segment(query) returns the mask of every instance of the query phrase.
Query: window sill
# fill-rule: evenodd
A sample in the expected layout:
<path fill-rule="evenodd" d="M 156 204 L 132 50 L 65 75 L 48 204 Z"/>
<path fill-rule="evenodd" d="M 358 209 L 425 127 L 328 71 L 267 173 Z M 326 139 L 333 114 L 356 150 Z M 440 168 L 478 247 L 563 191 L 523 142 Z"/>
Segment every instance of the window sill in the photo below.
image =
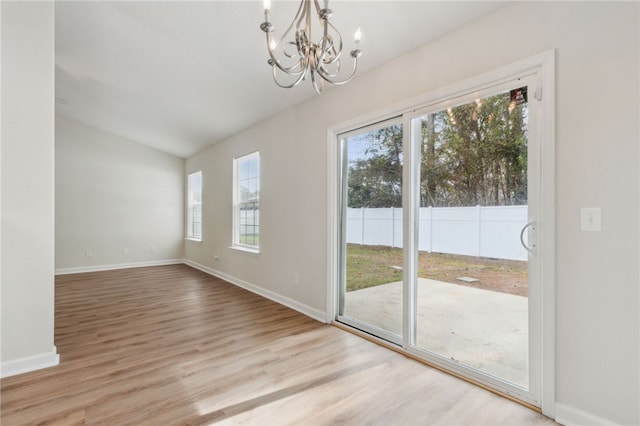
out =
<path fill-rule="evenodd" d="M 256 254 L 254 255 L 260 254 L 260 250 L 242 246 L 234 245 L 230 246 L 232 247 L 228 247 L 231 249 L 242 252 L 252 254 Z"/>
<path fill-rule="evenodd" d="M 188 241 L 194 242 L 196 243 L 200 243 L 200 244 L 202 243 L 202 239 L 198 239 L 190 237 L 186 237 L 185 240 Z"/>

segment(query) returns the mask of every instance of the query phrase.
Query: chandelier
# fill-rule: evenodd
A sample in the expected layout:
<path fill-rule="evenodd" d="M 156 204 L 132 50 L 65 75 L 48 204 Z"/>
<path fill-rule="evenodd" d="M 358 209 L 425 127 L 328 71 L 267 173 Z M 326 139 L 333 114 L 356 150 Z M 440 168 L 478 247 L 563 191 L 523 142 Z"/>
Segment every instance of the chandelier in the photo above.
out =
<path fill-rule="evenodd" d="M 359 49 L 361 34 L 359 28 L 355 34 L 355 49 L 351 51 L 350 55 L 353 59 L 353 67 L 349 75 L 345 77 L 341 77 L 341 56 L 343 47 L 342 36 L 330 21 L 334 12 L 328 8 L 328 0 L 324 0 L 324 8 L 320 7 L 318 0 L 302 0 L 296 15 L 292 22 L 278 42 L 273 37 L 274 26 L 270 21 L 271 0 L 264 0 L 264 8 L 265 20 L 259 27 L 266 33 L 267 48 L 270 56 L 268 63 L 271 67 L 274 81 L 281 88 L 291 88 L 297 85 L 309 76 L 314 89 L 319 95 L 323 90 L 324 82 L 338 85 L 348 83 L 355 74 L 359 58 L 363 52 Z M 313 10 L 322 30 L 322 36 L 317 43 L 313 43 L 311 28 Z"/>

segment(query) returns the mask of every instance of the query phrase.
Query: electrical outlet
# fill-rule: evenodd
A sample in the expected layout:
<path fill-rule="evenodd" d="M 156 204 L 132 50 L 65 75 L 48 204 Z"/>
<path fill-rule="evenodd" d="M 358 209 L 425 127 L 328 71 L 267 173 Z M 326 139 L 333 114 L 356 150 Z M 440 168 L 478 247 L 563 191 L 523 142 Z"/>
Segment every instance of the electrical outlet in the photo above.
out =
<path fill-rule="evenodd" d="M 126 256 L 129 254 L 128 248 L 124 248 L 122 249 L 122 253 L 125 257 Z"/>
<path fill-rule="evenodd" d="M 299 274 L 295 273 L 293 275 L 293 282 L 294 286 L 298 287 L 300 283 Z"/>
<path fill-rule="evenodd" d="M 93 252 L 92 249 L 86 249 L 85 252 L 85 257 L 87 258 L 91 258 L 93 256 Z"/>
<path fill-rule="evenodd" d="M 156 246 L 152 245 L 150 248 L 150 253 L 157 253 L 157 250 Z"/>

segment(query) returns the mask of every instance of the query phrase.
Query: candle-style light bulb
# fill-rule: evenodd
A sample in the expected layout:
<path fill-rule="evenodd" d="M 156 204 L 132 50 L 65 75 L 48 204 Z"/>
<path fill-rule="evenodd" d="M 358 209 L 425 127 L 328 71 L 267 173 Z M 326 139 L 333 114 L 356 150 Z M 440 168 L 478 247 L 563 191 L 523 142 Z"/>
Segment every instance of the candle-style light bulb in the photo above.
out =
<path fill-rule="evenodd" d="M 270 14 L 271 0 L 264 0 L 264 12 L 265 18 L 264 29 L 261 25 L 262 30 L 266 32 L 272 31 L 271 30 L 272 26 L 270 24 Z"/>
<path fill-rule="evenodd" d="M 269 46 L 271 50 L 273 50 L 277 47 L 277 43 L 276 41 L 272 39 L 270 42 Z"/>
<path fill-rule="evenodd" d="M 362 35 L 360 28 L 359 27 L 356 31 L 354 36 L 356 44 L 359 45 Z"/>

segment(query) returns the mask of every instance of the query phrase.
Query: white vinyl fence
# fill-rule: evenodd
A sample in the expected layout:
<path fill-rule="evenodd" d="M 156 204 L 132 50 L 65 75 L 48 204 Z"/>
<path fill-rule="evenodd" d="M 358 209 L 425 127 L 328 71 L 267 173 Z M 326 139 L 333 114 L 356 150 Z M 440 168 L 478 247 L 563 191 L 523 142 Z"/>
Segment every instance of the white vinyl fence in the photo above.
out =
<path fill-rule="evenodd" d="M 418 249 L 422 251 L 516 260 L 527 260 L 527 253 L 520 243 L 520 232 L 527 222 L 527 206 L 496 206 L 478 207 L 457 207 L 453 208 L 435 207 L 420 208 Z M 347 208 L 347 242 L 355 244 L 402 247 L 403 241 L 403 208 Z"/>

